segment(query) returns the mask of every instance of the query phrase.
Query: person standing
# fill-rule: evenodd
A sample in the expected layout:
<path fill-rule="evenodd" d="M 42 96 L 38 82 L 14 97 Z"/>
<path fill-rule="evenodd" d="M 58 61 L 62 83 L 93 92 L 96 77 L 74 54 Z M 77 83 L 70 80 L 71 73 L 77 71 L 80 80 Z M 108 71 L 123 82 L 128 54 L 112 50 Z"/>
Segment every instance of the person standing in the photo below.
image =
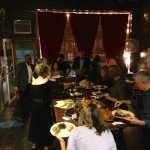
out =
<path fill-rule="evenodd" d="M 31 110 L 30 92 L 30 88 L 32 80 L 32 76 L 34 69 L 34 65 L 31 64 L 31 56 L 28 54 L 26 54 L 24 58 L 25 58 L 25 62 L 20 63 L 17 65 L 15 77 L 15 90 L 16 94 L 19 94 L 19 101 L 20 113 L 21 117 L 20 119 L 19 117 L 20 121 L 22 121 L 29 116 L 29 114 Z"/>
<path fill-rule="evenodd" d="M 70 75 L 69 74 L 71 71 L 71 67 L 67 61 L 63 59 L 65 59 L 65 56 L 63 54 L 59 54 L 58 57 L 57 63 L 58 63 L 60 69 L 64 76 Z"/>
<path fill-rule="evenodd" d="M 76 57 L 73 62 L 72 69 L 75 71 L 76 77 L 77 82 L 83 81 L 82 80 L 87 78 L 88 73 L 90 69 L 90 57 L 89 59 L 86 55 L 86 51 L 85 50 L 81 50 L 80 52 L 80 56 Z"/>
<path fill-rule="evenodd" d="M 74 86 L 74 84 L 72 83 L 67 83 L 59 84 L 50 80 L 47 78 L 48 72 L 48 68 L 46 64 L 44 64 L 40 63 L 42 64 L 37 64 L 35 68 L 35 73 L 36 73 L 38 77 L 33 81 L 31 87 L 31 91 L 32 107 L 30 124 L 29 125 L 28 140 L 32 142 L 32 149 L 35 150 L 39 148 L 43 149 L 44 150 L 49 150 L 49 148 L 52 144 L 53 140 L 53 136 L 52 136 L 49 131 L 51 125 L 52 127 L 53 123 L 52 109 L 51 104 L 52 106 L 52 95 L 53 89 L 58 90 L 63 90 L 72 86 Z"/>

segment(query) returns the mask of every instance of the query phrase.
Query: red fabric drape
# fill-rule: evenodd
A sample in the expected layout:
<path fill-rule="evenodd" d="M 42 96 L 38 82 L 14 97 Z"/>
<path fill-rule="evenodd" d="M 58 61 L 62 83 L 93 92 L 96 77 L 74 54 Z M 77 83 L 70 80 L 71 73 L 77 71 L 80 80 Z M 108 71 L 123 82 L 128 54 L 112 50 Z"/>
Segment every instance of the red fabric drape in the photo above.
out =
<path fill-rule="evenodd" d="M 124 47 L 126 38 L 126 32 L 128 20 L 128 15 L 126 14 L 121 14 L 117 15 L 113 14 L 115 15 L 102 15 L 101 18 L 102 30 L 103 34 L 104 48 L 106 53 L 106 57 L 109 58 L 113 58 L 117 56 L 122 58 L 123 56 Z"/>
<path fill-rule="evenodd" d="M 51 13 L 43 12 L 38 12 L 38 17 L 39 33 L 41 46 L 42 56 L 45 57 L 50 58 L 57 59 L 58 54 L 60 50 L 63 37 L 66 23 L 66 15 L 64 14 Z"/>
<path fill-rule="evenodd" d="M 71 25 L 73 33 L 74 34 L 77 45 L 79 51 L 82 50 L 86 50 L 88 53 L 90 55 L 93 49 L 95 39 L 98 27 L 99 19 L 99 15 L 95 15 L 87 14 L 89 15 L 83 14 L 72 14 L 70 20 Z"/>

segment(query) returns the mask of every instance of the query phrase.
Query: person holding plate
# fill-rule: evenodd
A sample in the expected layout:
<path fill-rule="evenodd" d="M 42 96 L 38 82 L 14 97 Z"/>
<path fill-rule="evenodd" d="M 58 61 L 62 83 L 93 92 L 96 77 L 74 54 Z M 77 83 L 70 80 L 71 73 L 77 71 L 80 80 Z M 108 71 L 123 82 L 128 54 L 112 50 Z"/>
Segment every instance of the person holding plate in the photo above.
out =
<path fill-rule="evenodd" d="M 68 140 L 67 147 L 66 149 L 65 140 L 57 135 L 56 136 L 60 142 L 61 148 L 61 150 L 66 150 L 64 149 L 71 150 L 113 150 L 117 150 L 116 144 L 113 136 L 110 130 L 106 128 L 98 107 L 94 104 L 90 104 L 90 105 L 84 107 L 81 111 L 78 122 L 78 127 L 74 128 L 71 133 Z"/>
<path fill-rule="evenodd" d="M 142 144 L 141 144 L 144 150 L 146 150 L 150 149 L 150 73 L 147 71 L 141 71 L 137 73 L 133 76 L 135 86 L 141 91 L 145 91 L 144 92 L 141 99 L 142 101 L 142 107 L 138 107 L 138 103 L 136 99 L 129 100 L 125 100 L 120 102 L 116 102 L 116 104 L 114 105 L 118 106 L 125 103 L 127 104 L 131 104 L 133 107 L 134 108 L 139 111 L 140 116 L 139 117 L 140 119 L 135 118 L 137 117 L 129 117 L 125 118 L 125 119 L 133 124 L 143 125 L 143 137 Z"/>
<path fill-rule="evenodd" d="M 59 84 L 56 82 L 51 81 L 47 78 L 48 72 L 48 68 L 46 64 L 40 63 L 42 64 L 37 64 L 35 68 L 35 73 L 36 73 L 38 77 L 32 82 L 31 89 L 32 108 L 31 113 L 31 118 L 29 126 L 28 138 L 32 143 L 32 149 L 35 150 L 39 147 L 43 149 L 44 150 L 48 150 L 53 141 L 53 136 L 50 134 L 49 129 L 53 124 L 52 110 L 51 106 L 52 102 L 51 93 L 52 95 L 52 90 L 55 89 L 59 90 L 68 88 L 72 86 L 74 84 L 70 83 Z"/>

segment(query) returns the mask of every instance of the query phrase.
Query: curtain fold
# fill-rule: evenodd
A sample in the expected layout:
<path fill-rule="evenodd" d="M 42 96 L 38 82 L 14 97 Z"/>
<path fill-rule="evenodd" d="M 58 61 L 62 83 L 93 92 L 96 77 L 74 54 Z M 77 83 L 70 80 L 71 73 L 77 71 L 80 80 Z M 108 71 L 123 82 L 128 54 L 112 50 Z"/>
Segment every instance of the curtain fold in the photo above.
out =
<path fill-rule="evenodd" d="M 82 50 L 86 50 L 86 52 L 87 50 L 89 57 L 92 52 L 94 45 L 94 43 L 98 27 L 99 21 L 99 17 L 100 17 L 99 15 L 85 14 L 71 14 L 70 21 L 73 33 L 74 34 L 77 45 L 79 51 Z"/>
<path fill-rule="evenodd" d="M 57 13 L 42 12 L 38 12 L 38 20 L 39 32 L 41 48 L 42 53 L 42 57 L 52 58 L 56 60 L 59 53 L 61 46 L 62 41 L 65 29 L 66 23 L 66 16 L 65 14 Z"/>
<path fill-rule="evenodd" d="M 103 34 L 104 48 L 106 53 L 106 57 L 109 58 L 113 58 L 118 57 L 122 58 L 123 56 L 124 49 L 126 37 L 126 32 L 128 20 L 128 14 L 116 14 L 112 15 L 101 15 L 101 19 L 102 29 Z"/>

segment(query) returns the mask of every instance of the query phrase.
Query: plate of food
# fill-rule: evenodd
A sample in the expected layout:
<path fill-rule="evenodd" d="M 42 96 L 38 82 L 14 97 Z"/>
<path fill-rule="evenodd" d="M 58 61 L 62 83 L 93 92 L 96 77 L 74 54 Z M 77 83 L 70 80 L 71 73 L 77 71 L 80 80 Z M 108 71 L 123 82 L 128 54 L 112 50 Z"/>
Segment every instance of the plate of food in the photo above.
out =
<path fill-rule="evenodd" d="M 108 87 L 105 85 L 96 85 L 92 87 L 95 89 L 106 89 Z"/>
<path fill-rule="evenodd" d="M 75 128 L 75 125 L 69 122 L 59 122 L 55 124 L 50 128 L 50 132 L 54 137 L 57 133 L 58 136 L 63 137 L 69 137 L 72 130 L 73 129 Z"/>
<path fill-rule="evenodd" d="M 75 105 L 74 101 L 71 99 L 66 99 L 62 100 L 56 101 L 57 104 L 53 106 L 63 109 L 69 109 L 74 107 Z"/>
<path fill-rule="evenodd" d="M 121 109 L 117 109 L 113 111 L 112 110 L 112 115 L 118 118 L 132 117 L 136 116 L 131 112 L 126 110 Z"/>
<path fill-rule="evenodd" d="M 64 78 L 63 77 L 65 76 L 57 75 L 52 77 L 54 79 Z"/>
<path fill-rule="evenodd" d="M 92 89 L 94 84 L 86 79 L 84 80 L 82 80 L 79 84 L 80 86 L 86 89 Z"/>

